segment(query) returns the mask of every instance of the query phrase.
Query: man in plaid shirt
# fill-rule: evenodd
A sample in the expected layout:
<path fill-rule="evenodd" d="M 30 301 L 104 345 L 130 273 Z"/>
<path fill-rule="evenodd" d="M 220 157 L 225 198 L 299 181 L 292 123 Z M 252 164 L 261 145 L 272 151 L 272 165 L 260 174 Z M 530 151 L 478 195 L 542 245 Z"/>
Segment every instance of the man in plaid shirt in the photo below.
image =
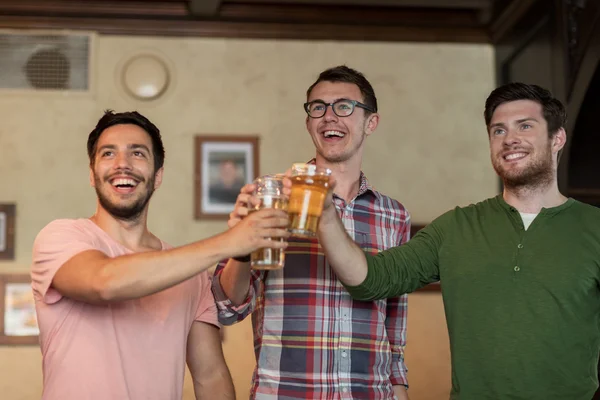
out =
<path fill-rule="evenodd" d="M 252 312 L 257 367 L 254 372 L 250 398 L 263 400 L 320 399 L 408 399 L 404 350 L 406 339 L 407 295 L 394 299 L 365 302 L 353 300 L 332 271 L 317 240 L 290 238 L 284 269 L 264 271 L 250 270 L 249 257 L 231 259 L 217 267 L 213 280 L 213 288 L 221 324 L 230 325 L 240 321 Z M 307 92 L 306 125 L 316 148 L 316 158 L 310 162 L 331 169 L 336 182 L 333 202 L 350 236 L 365 249 L 373 253 L 405 243 L 410 236 L 410 217 L 405 208 L 397 201 L 378 192 L 371 187 L 361 169 L 364 139 L 375 131 L 379 121 L 376 98 L 372 86 L 361 73 L 345 66 L 325 70 Z M 254 187 L 250 184 L 242 189 L 228 223 L 231 228 L 247 215 L 247 203 Z"/>

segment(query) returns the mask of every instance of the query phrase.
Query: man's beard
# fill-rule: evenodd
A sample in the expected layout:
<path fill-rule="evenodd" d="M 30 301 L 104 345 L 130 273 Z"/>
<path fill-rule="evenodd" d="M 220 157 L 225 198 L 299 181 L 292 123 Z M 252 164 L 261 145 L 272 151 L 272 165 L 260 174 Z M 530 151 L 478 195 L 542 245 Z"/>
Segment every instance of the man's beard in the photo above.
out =
<path fill-rule="evenodd" d="M 359 142 L 355 144 L 353 148 L 347 150 L 341 153 L 336 154 L 332 155 L 322 154 L 323 158 L 328 162 L 333 163 L 340 163 L 345 162 L 352 158 L 360 149 L 367 135 L 365 131 L 363 131 Z"/>
<path fill-rule="evenodd" d="M 554 178 L 552 158 L 551 145 L 549 144 L 546 150 L 534 160 L 520 170 L 515 172 L 512 171 L 508 172 L 502 168 L 499 162 L 494 159 L 493 166 L 496 172 L 502 180 L 504 186 L 510 189 L 534 189 L 546 186 L 551 183 Z"/>
<path fill-rule="evenodd" d="M 127 221 L 133 221 L 139 218 L 139 217 L 144 210 L 153 194 L 155 179 L 153 175 L 147 182 L 147 192 L 139 198 L 133 203 L 125 206 L 112 203 L 109 198 L 102 193 L 100 189 L 102 183 L 99 177 L 95 175 L 95 188 L 100 205 L 111 215 L 117 219 Z"/>

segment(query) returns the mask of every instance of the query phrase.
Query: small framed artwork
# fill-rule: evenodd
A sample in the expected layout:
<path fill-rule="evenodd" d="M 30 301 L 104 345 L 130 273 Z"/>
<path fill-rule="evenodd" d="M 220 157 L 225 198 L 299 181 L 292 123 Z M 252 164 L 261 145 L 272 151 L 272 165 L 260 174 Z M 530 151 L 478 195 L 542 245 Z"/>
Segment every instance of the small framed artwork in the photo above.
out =
<path fill-rule="evenodd" d="M 441 291 L 441 288 L 439 280 L 438 282 L 434 282 L 427 285 L 419 289 L 418 291 L 434 291 L 438 292 Z M 411 238 L 414 237 L 419 230 L 423 229 L 426 225 L 412 224 L 411 227 Z"/>
<path fill-rule="evenodd" d="M 38 344 L 39 331 L 38 326 L 34 300 L 31 285 L 31 280 L 29 274 L 4 274 L 0 276 L 0 309 L 2 315 L 0 319 L 0 345 L 21 345 Z"/>
<path fill-rule="evenodd" d="M 16 204 L 0 204 L 0 260 L 13 260 L 15 256 L 15 228 Z"/>
<path fill-rule="evenodd" d="M 257 136 L 195 136 L 195 219 L 227 219 L 230 213 L 234 208 L 235 202 L 242 186 L 253 181 L 258 175 L 259 156 L 258 145 L 259 140 Z"/>

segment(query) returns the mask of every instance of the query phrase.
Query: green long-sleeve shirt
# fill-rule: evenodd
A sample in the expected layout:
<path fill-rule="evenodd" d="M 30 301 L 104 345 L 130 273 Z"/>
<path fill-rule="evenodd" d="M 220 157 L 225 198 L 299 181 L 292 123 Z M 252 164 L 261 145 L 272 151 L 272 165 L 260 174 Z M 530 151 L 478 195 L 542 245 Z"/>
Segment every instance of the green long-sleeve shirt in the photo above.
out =
<path fill-rule="evenodd" d="M 555 208 L 543 209 L 526 231 L 519 213 L 499 196 L 471 206 L 451 210 L 435 220 L 406 244 L 371 256 L 367 254 L 368 276 L 361 285 L 347 288 L 353 297 L 365 300 L 398 296 L 440 279 L 449 332 L 452 364 L 452 399 L 469 400 L 590 400 L 598 386 L 597 367 L 600 350 L 600 210 L 572 199 Z"/>

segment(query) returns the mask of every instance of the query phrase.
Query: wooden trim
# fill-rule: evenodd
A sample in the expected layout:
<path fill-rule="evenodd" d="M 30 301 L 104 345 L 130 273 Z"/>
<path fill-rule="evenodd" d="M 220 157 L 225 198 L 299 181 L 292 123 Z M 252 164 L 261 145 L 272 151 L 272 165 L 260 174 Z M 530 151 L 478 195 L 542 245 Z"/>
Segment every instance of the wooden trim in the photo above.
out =
<path fill-rule="evenodd" d="M 219 18 L 224 21 L 250 21 L 290 23 L 343 25 L 362 26 L 384 26 L 397 27 L 426 26 L 432 28 L 442 26 L 446 28 L 453 27 L 482 27 L 478 20 L 478 13 L 472 10 L 406 9 L 383 7 L 368 7 L 350 6 L 342 7 L 322 5 L 318 6 L 291 4 L 287 5 L 279 4 L 270 5 L 264 4 L 232 4 L 224 3 L 220 11 Z"/>
<path fill-rule="evenodd" d="M 252 180 L 259 176 L 259 136 L 237 136 L 225 135 L 221 136 L 217 135 L 196 135 L 194 143 L 195 152 L 194 173 L 194 218 L 200 220 L 225 220 L 229 217 L 229 213 L 207 213 L 203 211 L 202 202 L 203 191 L 202 172 L 202 146 L 206 143 L 214 142 L 225 143 L 248 143 L 252 145 L 253 163 L 253 172 Z"/>
<path fill-rule="evenodd" d="M 431 283 L 417 290 L 415 293 L 418 292 L 441 292 L 441 286 L 440 282 L 433 282 L 435 283 Z"/>
<path fill-rule="evenodd" d="M 5 260 L 13 260 L 15 257 L 15 242 L 16 208 L 16 204 L 0 204 L 0 212 L 6 213 L 6 238 L 5 236 L 6 244 L 6 248 L 4 251 L 0 251 L 0 261 Z"/>
<path fill-rule="evenodd" d="M 32 1 L 4 2 L 0 3 L 0 12 L 6 16 L 10 15 L 19 16 L 73 16 L 83 18 L 93 16 L 123 16 L 140 17 L 144 16 L 169 17 L 186 17 L 189 13 L 185 2 L 161 1 L 154 1 L 150 3 L 138 1 L 120 1 L 116 0 L 100 1 L 88 1 L 83 7 L 80 1 L 66 1 L 46 0 L 44 1 Z"/>
<path fill-rule="evenodd" d="M 10 336 L 5 334 L 5 312 L 6 306 L 5 301 L 6 285 L 10 283 L 24 283 L 31 284 L 31 279 L 29 274 L 24 273 L 22 274 L 6 274 L 0 275 L 0 345 L 37 345 L 39 342 L 38 335 L 24 336 Z"/>
<path fill-rule="evenodd" d="M 210 20 L 241 22 L 322 24 L 364 26 L 428 26 L 432 28 L 442 26 L 446 28 L 453 27 L 483 27 L 479 20 L 480 11 L 476 9 L 438 9 L 348 5 L 344 7 L 330 5 L 259 3 L 248 4 L 224 2 L 220 6 L 217 14 L 210 16 Z M 112 17 L 126 18 L 130 17 L 142 20 L 176 18 L 188 21 L 192 16 L 188 1 L 165 1 L 147 2 L 123 0 L 91 1 L 83 8 L 80 2 L 63 0 L 25 1 L 10 3 L 0 2 L 0 13 L 6 16 L 104 18 L 108 19 Z"/>
<path fill-rule="evenodd" d="M 582 51 L 581 61 L 578 64 L 577 72 L 571 77 L 572 83 L 569 93 L 569 100 L 567 106 L 567 112 L 569 117 L 566 128 L 569 139 L 564 146 L 560 162 L 558 168 L 558 176 L 559 188 L 564 191 L 570 196 L 575 197 L 579 200 L 587 203 L 600 205 L 600 193 L 593 193 L 589 191 L 593 189 L 569 188 L 569 163 L 572 146 L 574 142 L 573 137 L 584 133 L 576 131 L 577 120 L 590 85 L 600 65 L 600 25 L 595 24 L 591 29 L 588 40 L 585 47 Z M 594 11 L 597 14 L 593 17 L 596 22 L 600 15 L 600 8 Z"/>
<path fill-rule="evenodd" d="M 491 25 L 489 30 L 491 42 L 495 44 L 501 41 L 505 36 L 514 26 L 530 9 L 538 0 L 512 0 L 512 1 L 495 20 Z"/>
<path fill-rule="evenodd" d="M 62 29 L 94 31 L 104 34 L 113 35 L 187 36 L 237 38 L 270 39 L 334 40 L 349 41 L 386 41 L 488 43 L 489 39 L 484 29 L 478 28 L 439 27 L 435 28 L 421 27 L 360 26 L 325 24 L 307 24 L 239 22 L 176 20 L 105 19 L 99 18 L 3 16 L 0 20 L 0 29 Z"/>
<path fill-rule="evenodd" d="M 217 15 L 220 7 L 221 7 L 221 0 L 189 0 L 189 8 L 192 15 L 197 16 L 213 17 Z"/>
<path fill-rule="evenodd" d="M 600 206 L 600 189 L 568 188 L 567 195 L 585 203 Z"/>

